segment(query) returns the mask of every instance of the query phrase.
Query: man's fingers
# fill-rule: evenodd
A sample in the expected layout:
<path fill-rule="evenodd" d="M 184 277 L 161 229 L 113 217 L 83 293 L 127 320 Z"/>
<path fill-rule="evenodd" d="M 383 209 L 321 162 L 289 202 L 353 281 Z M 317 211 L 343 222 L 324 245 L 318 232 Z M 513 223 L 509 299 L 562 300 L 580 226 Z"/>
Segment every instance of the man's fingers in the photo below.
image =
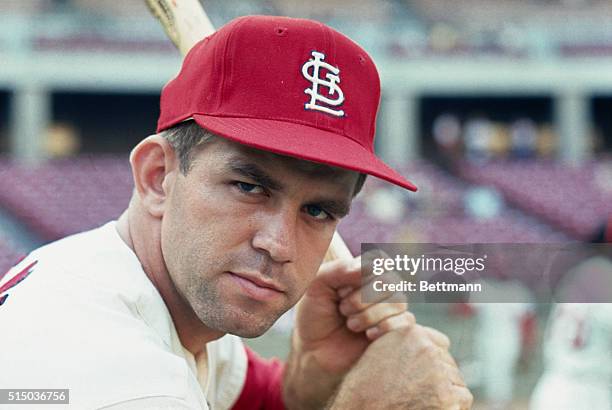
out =
<path fill-rule="evenodd" d="M 441 349 L 443 353 L 441 356 L 441 360 L 454 367 L 458 369 L 458 366 L 455 360 L 448 350 L 446 349 Z"/>
<path fill-rule="evenodd" d="M 453 360 L 452 359 L 452 364 L 448 364 L 448 360 L 446 363 L 447 364 L 446 369 L 446 373 L 450 382 L 454 386 L 463 387 L 467 387 L 462 374 Z"/>
<path fill-rule="evenodd" d="M 395 272 L 389 272 L 381 276 L 377 276 L 372 274 L 368 260 L 379 253 L 371 251 L 361 256 L 350 259 L 336 259 L 322 264 L 317 275 L 317 280 L 325 284 L 328 289 L 335 290 L 339 298 L 343 299 L 350 294 L 353 301 L 361 301 L 361 289 L 368 286 L 372 286 L 371 282 L 375 280 L 387 283 L 398 283 L 400 279 L 399 275 Z M 371 297 L 370 303 L 374 303 L 389 299 L 391 299 L 395 302 L 404 302 L 406 299 L 405 295 L 400 292 L 384 291 L 378 292 L 377 290 Z M 367 306 L 359 306 L 358 302 L 355 311 L 362 310 Z"/>
<path fill-rule="evenodd" d="M 360 287 L 361 281 L 361 260 L 359 256 L 351 260 L 343 259 L 339 259 L 324 263 L 320 268 L 316 278 L 322 281 L 330 288 L 337 290 L 344 288 L 349 288 L 356 289 Z"/>
<path fill-rule="evenodd" d="M 374 326 L 371 327 L 366 330 L 366 335 L 370 340 L 374 340 L 388 332 L 401 328 L 408 328 L 415 325 L 416 320 L 413 314 L 409 312 L 405 311 L 397 315 L 385 318 Z"/>
<path fill-rule="evenodd" d="M 443 333 L 435 329 L 425 326 L 420 326 L 425 332 L 429 338 L 435 345 L 440 347 L 445 350 L 449 349 L 450 345 L 450 339 Z"/>
<path fill-rule="evenodd" d="M 387 290 L 373 293 L 368 291 L 367 287 L 371 287 L 374 280 L 379 280 L 386 283 L 397 283 L 399 280 L 396 273 L 390 273 L 383 277 L 371 276 L 362 277 L 358 286 L 354 287 L 344 287 L 338 290 L 338 296 L 342 299 L 339 307 L 342 314 L 348 316 L 365 310 L 378 303 L 388 303 L 392 302 L 404 305 L 403 310 L 407 310 L 407 300 L 406 295 L 401 292 Z M 366 302 L 364 299 L 364 294 L 368 296 Z"/>
<path fill-rule="evenodd" d="M 403 302 L 406 300 L 404 296 L 395 292 L 380 292 L 375 295 L 376 299 L 364 301 L 361 289 L 358 289 L 351 292 L 346 292 L 343 287 L 338 293 L 338 294 L 342 299 L 339 307 L 340 311 L 343 315 L 348 316 L 365 310 L 377 304 L 394 302 L 397 306 L 403 305 L 403 310 L 407 310 L 407 303 Z"/>
<path fill-rule="evenodd" d="M 374 304 L 362 311 L 354 314 L 347 317 L 347 327 L 351 330 L 357 332 L 365 331 L 368 328 L 376 325 L 383 320 L 387 318 L 401 313 L 406 311 L 405 304 L 393 303 L 377 303 L 379 304 Z"/>
<path fill-rule="evenodd" d="M 365 396 L 374 396 L 379 390 L 378 384 L 372 384 L 371 373 L 379 374 L 379 382 L 394 388 L 386 389 L 385 398 L 392 397 L 394 403 L 403 403 L 406 408 L 421 408 L 424 403 L 440 409 L 470 410 L 473 398 L 466 386 L 462 375 L 447 349 L 449 340 L 441 333 L 414 323 L 414 317 L 408 312 L 403 313 L 386 319 L 378 325 L 391 324 L 400 318 L 411 318 L 410 326 L 402 326 L 379 337 L 369 345 L 359 362 L 349 374 L 353 376 L 352 380 L 362 375 L 363 382 L 357 385 L 355 389 L 368 392 Z M 389 371 L 390 367 L 396 371 Z M 370 328 L 365 335 L 370 333 Z M 373 406 L 367 408 L 379 408 Z M 379 406 L 385 408 L 390 406 Z"/>
<path fill-rule="evenodd" d="M 461 386 L 451 386 L 450 391 L 453 397 L 453 404 L 448 409 L 455 410 L 471 410 L 473 403 L 473 396 L 467 387 Z"/>
<path fill-rule="evenodd" d="M 318 275 L 326 284 L 334 289 L 339 289 L 343 287 L 350 286 L 354 289 L 360 288 L 362 272 L 362 259 L 364 270 L 363 272 L 365 281 L 370 281 L 377 277 L 372 275 L 371 262 L 376 256 L 385 255 L 384 253 L 378 250 L 373 250 L 352 259 L 338 259 L 323 263 L 319 270 Z"/>

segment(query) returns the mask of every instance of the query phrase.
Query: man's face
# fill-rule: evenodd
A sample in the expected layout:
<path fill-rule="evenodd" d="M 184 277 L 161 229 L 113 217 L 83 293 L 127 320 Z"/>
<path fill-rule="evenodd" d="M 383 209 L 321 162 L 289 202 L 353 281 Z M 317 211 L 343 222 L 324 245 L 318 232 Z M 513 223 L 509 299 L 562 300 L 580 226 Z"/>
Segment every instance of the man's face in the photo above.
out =
<path fill-rule="evenodd" d="M 297 302 L 313 279 L 323 258 L 339 219 L 347 213 L 358 177 L 358 173 L 318 165 L 257 150 L 217 137 L 194 156 L 192 167 L 186 175 L 178 174 L 172 184 L 162 222 L 162 253 L 172 281 L 203 323 L 209 328 L 246 337 L 254 337 L 263 333 L 287 310 Z"/>

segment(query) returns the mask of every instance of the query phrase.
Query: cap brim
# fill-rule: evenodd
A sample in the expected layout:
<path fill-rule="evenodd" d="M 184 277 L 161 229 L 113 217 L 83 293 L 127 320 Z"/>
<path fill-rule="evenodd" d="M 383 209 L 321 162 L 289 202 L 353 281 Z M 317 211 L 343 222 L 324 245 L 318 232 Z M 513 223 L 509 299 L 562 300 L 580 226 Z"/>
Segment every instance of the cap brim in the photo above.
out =
<path fill-rule="evenodd" d="M 258 119 L 235 117 L 220 117 L 202 114 L 194 114 L 193 118 L 200 126 L 218 135 L 228 139 L 251 147 L 297 158 L 368 174 L 382 179 L 412 191 L 417 191 L 417 187 L 383 162 L 368 150 L 348 137 L 341 136 L 335 133 L 304 125 L 274 120 Z"/>

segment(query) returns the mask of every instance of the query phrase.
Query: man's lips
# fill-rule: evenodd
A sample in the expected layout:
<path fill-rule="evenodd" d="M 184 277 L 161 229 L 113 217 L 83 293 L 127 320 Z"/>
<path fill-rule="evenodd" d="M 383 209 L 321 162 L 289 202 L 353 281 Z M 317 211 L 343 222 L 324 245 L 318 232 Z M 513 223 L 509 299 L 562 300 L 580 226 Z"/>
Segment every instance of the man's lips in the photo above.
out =
<path fill-rule="evenodd" d="M 284 292 L 281 287 L 270 280 L 262 278 L 259 274 L 231 272 L 227 272 L 234 282 L 238 284 L 247 294 L 256 299 L 266 299 L 277 296 Z"/>

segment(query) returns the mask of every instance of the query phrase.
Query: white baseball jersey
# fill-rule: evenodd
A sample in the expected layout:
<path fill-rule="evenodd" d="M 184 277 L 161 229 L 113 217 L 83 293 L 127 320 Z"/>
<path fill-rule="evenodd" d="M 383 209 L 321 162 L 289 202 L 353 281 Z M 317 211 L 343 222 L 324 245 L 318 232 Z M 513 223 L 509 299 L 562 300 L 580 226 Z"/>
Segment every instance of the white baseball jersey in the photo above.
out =
<path fill-rule="evenodd" d="M 523 301 L 530 300 L 531 296 L 527 288 L 517 281 L 499 281 L 492 279 L 482 279 L 483 286 L 487 289 L 486 296 L 487 300 L 514 300 L 522 302 L 508 303 L 478 303 L 484 296 L 475 293 L 473 306 L 476 312 L 476 325 L 474 343 L 474 349 L 478 362 L 480 377 L 480 384 L 483 390 L 483 398 L 491 404 L 496 403 L 507 403 L 511 401 L 514 393 L 515 367 L 519 357 L 521 348 L 521 322 L 525 315 L 533 311 L 533 305 Z"/>
<path fill-rule="evenodd" d="M 115 222 L 110 222 L 103 227 L 66 238 L 36 250 L 14 268 L 0 283 L 6 283 L 14 274 L 35 263 L 30 269 L 31 273 L 8 291 L 8 296 L 0 308 L 0 388 L 23 389 L 70 389 L 70 406 L 53 405 L 53 409 L 106 409 L 117 410 L 140 409 L 229 409 L 240 394 L 246 377 L 247 359 L 243 344 L 239 338 L 228 335 L 206 345 L 208 363 L 197 363 L 192 354 L 182 346 L 169 313 L 160 295 L 143 270 L 137 257 L 118 235 Z M 49 409 L 48 405 L 27 405 L 28 409 Z M 209 368 L 206 376 L 197 373 L 202 366 Z"/>
<path fill-rule="evenodd" d="M 552 309 L 544 346 L 545 370 L 534 391 L 531 403 L 531 410 L 555 409 L 562 410 L 612 410 L 612 303 L 559 303 Z M 599 268 L 602 260 L 598 258 L 583 263 L 582 269 L 592 267 L 595 262 Z M 612 264 L 607 262 L 607 273 L 612 273 Z"/>

